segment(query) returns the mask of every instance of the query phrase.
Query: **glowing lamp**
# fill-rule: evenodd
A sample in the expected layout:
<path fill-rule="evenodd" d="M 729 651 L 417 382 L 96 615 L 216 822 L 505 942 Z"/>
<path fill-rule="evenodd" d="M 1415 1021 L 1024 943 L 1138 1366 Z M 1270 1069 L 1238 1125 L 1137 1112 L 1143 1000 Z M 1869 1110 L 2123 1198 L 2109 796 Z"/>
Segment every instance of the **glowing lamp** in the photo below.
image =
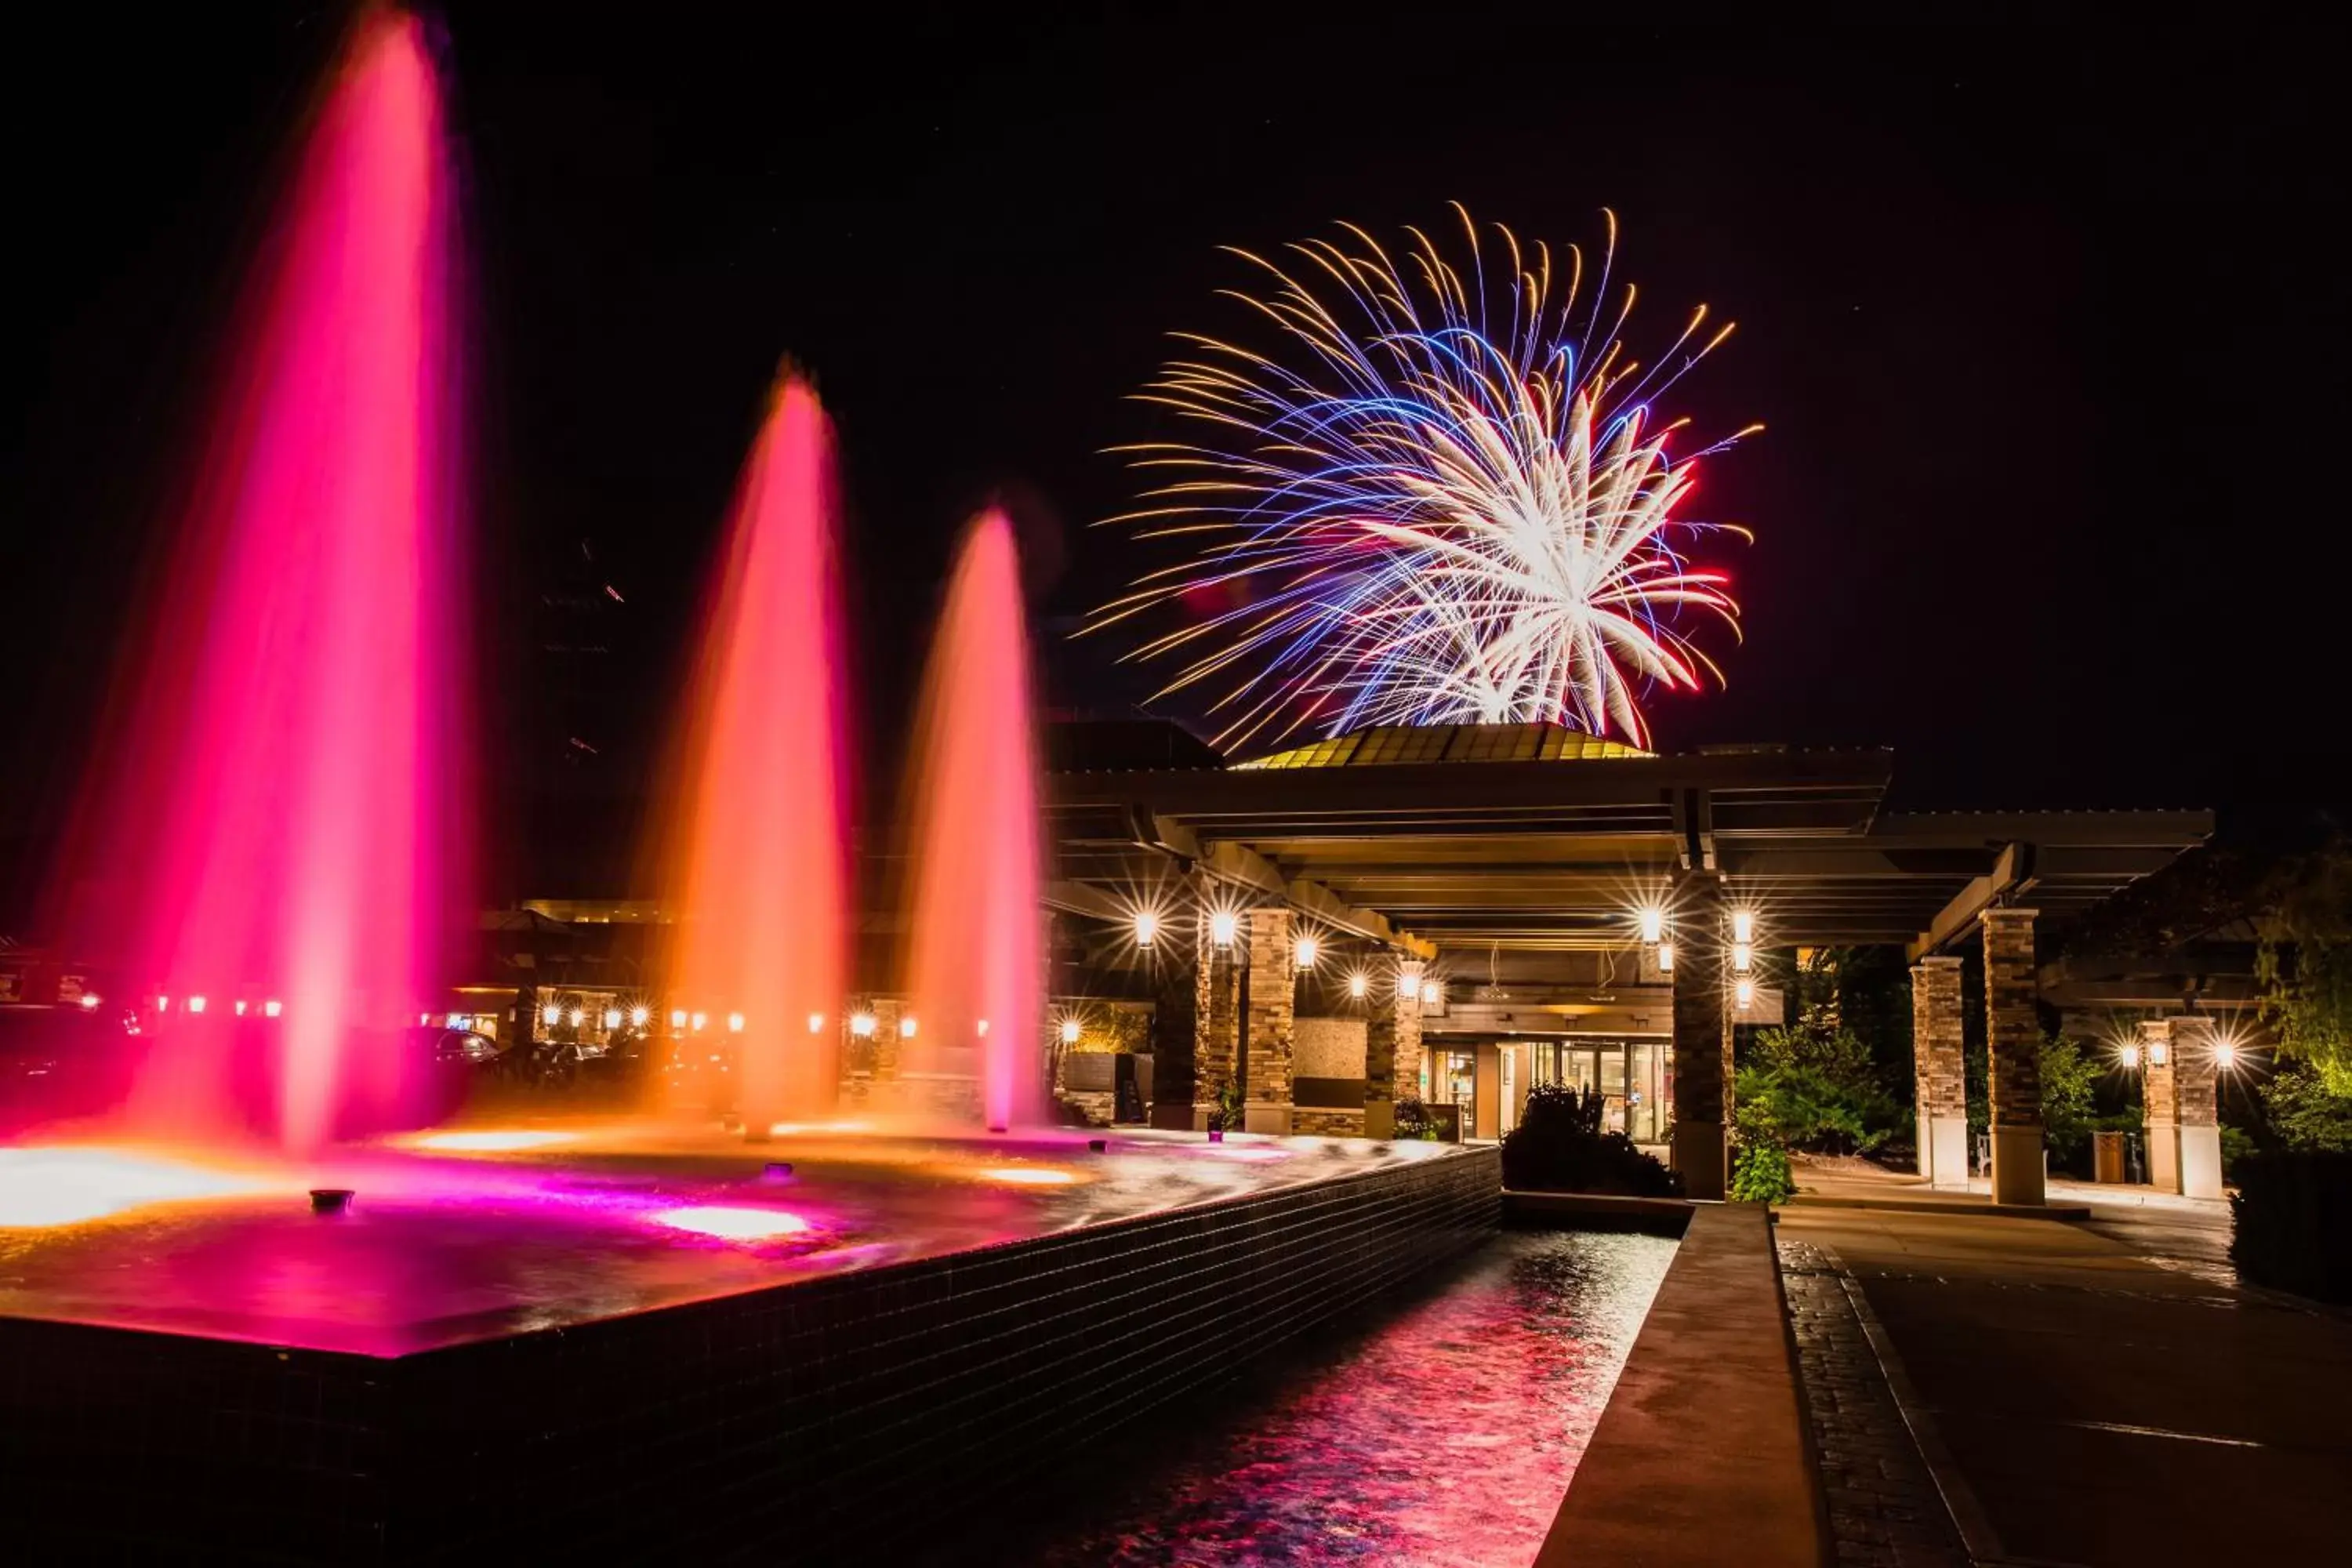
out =
<path fill-rule="evenodd" d="M 242 999 L 237 999 L 234 1004 L 234 1011 L 236 1016 L 245 1016 L 247 1011 L 247 1002 Z"/>
<path fill-rule="evenodd" d="M 1153 946 L 1160 926 L 1160 918 L 1155 912 L 1148 910 L 1138 911 L 1133 919 L 1134 942 L 1139 948 L 1148 949 Z"/>
<path fill-rule="evenodd" d="M 1213 943 L 1221 949 L 1230 949 L 1237 937 L 1238 917 L 1231 910 L 1216 910 L 1211 915 L 1211 933 Z"/>
<path fill-rule="evenodd" d="M 629 1021 L 633 1027 L 643 1028 L 647 1025 L 650 1016 L 649 1010 L 644 1006 L 640 1005 L 630 1009 Z"/>
<path fill-rule="evenodd" d="M 618 1008 L 607 1008 L 603 1015 L 603 1026 L 607 1031 L 616 1029 L 621 1026 L 623 1015 Z"/>
<path fill-rule="evenodd" d="M 877 1022 L 873 1013 L 858 1012 L 850 1018 L 850 1029 L 853 1036 L 862 1038 L 870 1038 L 877 1033 Z"/>
<path fill-rule="evenodd" d="M 283 1006 L 282 1002 L 278 999 L 268 999 L 263 1003 L 263 1013 L 266 1017 L 275 1018 L 282 1016 Z"/>
<path fill-rule="evenodd" d="M 727 1022 L 730 1032 L 739 1034 L 743 1032 L 745 1027 L 745 1016 L 740 1012 L 733 1012 L 729 1015 Z"/>
<path fill-rule="evenodd" d="M 185 1009 L 192 1015 L 201 1015 L 205 1011 L 206 1000 L 202 994 L 189 997 Z"/>
<path fill-rule="evenodd" d="M 1751 946 L 1743 941 L 1733 944 L 1731 955 L 1732 969 L 1738 973 L 1746 973 L 1752 968 L 1753 957 Z"/>
<path fill-rule="evenodd" d="M 1734 910 L 1730 914 L 1732 937 L 1735 942 L 1741 943 L 1752 942 L 1754 939 L 1754 915 L 1753 910 L 1742 908 Z"/>
<path fill-rule="evenodd" d="M 2133 1044 L 2126 1044 L 2119 1048 L 2118 1054 L 2121 1064 L 2126 1069 L 2135 1069 L 2139 1067 L 2141 1054 L 2139 1046 Z"/>
<path fill-rule="evenodd" d="M 445 1027 L 451 1029 L 463 1029 L 469 1026 L 470 1019 L 467 1015 L 460 1013 L 452 1013 L 446 1016 L 444 1023 Z"/>
<path fill-rule="evenodd" d="M 85 1010 L 93 1010 L 100 1005 L 100 999 L 97 994 L 86 992 L 79 997 L 79 1005 Z"/>
<path fill-rule="evenodd" d="M 914 1016 L 908 1015 L 900 1018 L 898 1026 L 898 1031 L 902 1040 L 914 1038 L 918 1031 L 918 1023 Z"/>
<path fill-rule="evenodd" d="M 822 1013 L 813 1012 L 808 1015 L 807 1025 L 810 1033 L 814 1034 L 821 1032 L 824 1025 L 824 1016 Z"/>
<path fill-rule="evenodd" d="M 990 1021 L 985 1018 L 982 1018 L 977 1021 L 976 1029 L 978 1036 L 982 1038 L 986 1037 L 990 1030 Z"/>
<path fill-rule="evenodd" d="M 2147 1047 L 2147 1059 L 2151 1066 L 2159 1067 L 2167 1065 L 2168 1058 L 2168 1044 L 2162 1042 L 2150 1042 Z"/>
<path fill-rule="evenodd" d="M 1742 977 L 1736 982 L 1735 995 L 1737 1005 L 1743 1009 L 1752 1006 L 1755 997 L 1755 984 L 1751 978 Z"/>
<path fill-rule="evenodd" d="M 432 1021 L 430 1013 L 420 1013 L 418 1021 L 420 1026 L 429 1026 Z"/>
<path fill-rule="evenodd" d="M 575 1006 L 569 1011 L 568 1017 L 569 1024 L 576 1029 L 583 1024 L 585 1015 L 583 1009 Z"/>
<path fill-rule="evenodd" d="M 555 1027 L 562 1020 L 562 1009 L 551 1003 L 541 1008 L 541 1021 L 547 1027 Z"/>
<path fill-rule="evenodd" d="M 1656 906 L 1647 906 L 1639 910 L 1641 939 L 1645 943 L 1657 943 L 1662 940 L 1664 928 L 1664 910 Z"/>
<path fill-rule="evenodd" d="M 1060 1021 L 1059 1033 L 1061 1041 L 1066 1045 L 1074 1045 L 1079 1041 L 1082 1032 L 1081 1024 L 1076 1016 L 1066 1016 Z"/>
<path fill-rule="evenodd" d="M 1444 994 L 1442 983 L 1433 979 L 1423 981 L 1420 989 L 1420 1000 L 1423 1005 L 1433 1006 L 1442 1003 Z"/>
<path fill-rule="evenodd" d="M 1319 942 L 1312 935 L 1299 937 L 1295 947 L 1295 960 L 1297 967 L 1302 970 L 1311 970 L 1316 964 L 1319 952 Z"/>
<path fill-rule="evenodd" d="M 2239 1048 L 2233 1043 L 2221 1042 L 2214 1047 L 2213 1054 L 2216 1066 L 2223 1070 L 2234 1070 L 2238 1062 Z"/>
<path fill-rule="evenodd" d="M 689 1022 L 691 1029 L 696 1032 L 701 1032 L 707 1025 L 707 1014 L 698 1011 L 690 1015 Z"/>
<path fill-rule="evenodd" d="M 1348 984 L 1349 992 L 1351 998 L 1361 999 L 1368 995 L 1369 988 L 1369 977 L 1360 971 L 1349 974 Z"/>
<path fill-rule="evenodd" d="M 158 995 L 156 1005 L 157 1013 L 166 1013 L 170 1010 L 171 1000 L 168 995 Z"/>
<path fill-rule="evenodd" d="M 648 1217 L 656 1224 L 723 1240 L 753 1241 L 803 1234 L 810 1228 L 806 1220 L 786 1212 L 743 1206 L 718 1205 L 692 1205 L 655 1212 Z"/>
<path fill-rule="evenodd" d="M 687 1026 L 688 1016 L 683 1009 L 671 1011 L 668 1021 L 673 1029 L 682 1029 Z"/>
<path fill-rule="evenodd" d="M 1671 942 L 1661 942 L 1656 949 L 1657 969 L 1662 975 L 1670 975 L 1674 970 L 1675 949 Z"/>

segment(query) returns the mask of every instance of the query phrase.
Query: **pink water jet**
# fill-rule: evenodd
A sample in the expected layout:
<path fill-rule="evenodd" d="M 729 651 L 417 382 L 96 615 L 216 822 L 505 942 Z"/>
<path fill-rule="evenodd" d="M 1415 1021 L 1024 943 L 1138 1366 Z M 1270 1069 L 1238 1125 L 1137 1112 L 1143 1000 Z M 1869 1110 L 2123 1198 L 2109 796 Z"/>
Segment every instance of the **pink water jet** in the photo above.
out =
<path fill-rule="evenodd" d="M 75 869 L 83 885 L 112 889 L 116 907 L 99 916 L 149 992 L 176 1000 L 148 1022 L 130 1111 L 140 1125 L 214 1138 L 258 1131 L 306 1152 L 331 1138 L 411 1121 L 427 1090 L 399 1034 L 436 983 L 467 888 L 457 803 L 467 795 L 456 651 L 461 640 L 452 315 L 456 237 L 436 74 L 415 19 L 373 9 L 358 20 L 320 103 L 251 284 L 168 580 L 159 591 L 129 732 L 101 779 L 103 847 Z"/>
<path fill-rule="evenodd" d="M 1012 528 L 1003 513 L 992 510 L 976 520 L 961 550 L 931 654 L 916 736 L 913 889 L 908 975 L 909 1004 L 924 1021 L 924 1050 L 936 1063 L 952 1053 L 977 1053 L 984 1119 L 992 1130 L 1042 1120 L 1045 1099 L 1042 1048 L 1044 962 L 1033 706 L 1023 591 Z"/>
<path fill-rule="evenodd" d="M 743 1015 L 735 1098 L 749 1123 L 828 1113 L 835 1103 L 838 1011 L 844 992 L 847 889 L 841 710 L 844 683 L 829 429 L 814 391 L 787 373 L 780 381 L 741 480 L 709 606 L 683 752 L 685 819 L 675 826 L 673 862 L 684 874 L 670 979 L 679 1005 L 716 1016 Z"/>

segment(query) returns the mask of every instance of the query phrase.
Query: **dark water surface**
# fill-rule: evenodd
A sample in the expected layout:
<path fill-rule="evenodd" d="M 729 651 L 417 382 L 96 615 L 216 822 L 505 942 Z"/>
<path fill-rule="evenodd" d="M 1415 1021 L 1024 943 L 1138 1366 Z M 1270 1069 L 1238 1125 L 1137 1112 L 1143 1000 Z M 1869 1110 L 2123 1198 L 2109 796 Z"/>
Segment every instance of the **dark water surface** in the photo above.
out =
<path fill-rule="evenodd" d="M 1537 1552 L 1676 1246 L 1672 1240 L 1636 1235 L 1507 1232 L 1414 1293 L 1311 1331 L 1302 1342 L 1238 1368 L 1232 1383 L 1154 1415 L 1054 1484 L 1046 1508 L 1060 1523 L 1041 1537 L 989 1543 L 983 1560 L 1076 1568 L 1082 1564 L 1528 1564 Z"/>

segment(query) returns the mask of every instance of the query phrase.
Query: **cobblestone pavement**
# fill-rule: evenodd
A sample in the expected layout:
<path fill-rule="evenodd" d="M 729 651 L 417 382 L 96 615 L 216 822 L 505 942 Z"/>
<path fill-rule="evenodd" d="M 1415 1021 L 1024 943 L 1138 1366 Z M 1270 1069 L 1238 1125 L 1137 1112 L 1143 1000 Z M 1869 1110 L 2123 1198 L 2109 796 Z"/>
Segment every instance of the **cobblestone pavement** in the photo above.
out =
<path fill-rule="evenodd" d="M 1899 1410 L 1837 1266 L 1828 1253 L 1810 1243 L 1781 1238 L 1777 1247 L 1812 1432 L 1819 1451 L 1837 1562 L 1863 1568 L 1963 1568 L 1969 1561 Z"/>

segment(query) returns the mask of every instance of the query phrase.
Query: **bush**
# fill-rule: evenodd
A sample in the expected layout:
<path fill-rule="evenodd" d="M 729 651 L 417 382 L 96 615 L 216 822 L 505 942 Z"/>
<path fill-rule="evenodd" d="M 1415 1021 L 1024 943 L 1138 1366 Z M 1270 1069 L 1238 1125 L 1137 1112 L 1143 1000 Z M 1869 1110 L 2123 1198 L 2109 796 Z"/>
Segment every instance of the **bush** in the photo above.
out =
<path fill-rule="evenodd" d="M 1573 1192 L 1622 1195 L 1655 1196 L 1681 1195 L 1681 1178 L 1635 1146 L 1624 1133 L 1601 1131 L 1605 1101 L 1598 1092 L 1581 1095 L 1565 1085 L 1549 1084 L 1531 1087 L 1518 1124 L 1502 1142 L 1504 1184 L 1514 1190 Z"/>
<path fill-rule="evenodd" d="M 1440 1141 L 1443 1131 L 1423 1100 L 1416 1097 L 1407 1097 L 1394 1102 L 1392 1139 L 1397 1140 L 1418 1141 Z"/>
<path fill-rule="evenodd" d="M 1761 1142 L 1742 1145 L 1735 1154 L 1729 1194 L 1735 1201 L 1780 1204 L 1796 1194 L 1791 1167 L 1785 1149 Z"/>
<path fill-rule="evenodd" d="M 1230 1080 L 1222 1086 L 1213 1108 L 1207 1116 L 1207 1127 L 1213 1131 L 1237 1131 L 1244 1127 L 1245 1120 L 1244 1093 L 1238 1082 Z"/>
<path fill-rule="evenodd" d="M 2335 1092 L 2316 1069 L 2305 1062 L 2285 1061 L 2263 1091 L 2264 1107 L 2271 1131 L 2279 1144 L 2290 1151 L 2323 1152 L 2352 1152 L 2352 1097 Z"/>
<path fill-rule="evenodd" d="M 1761 1029 L 1741 1057 L 1733 1091 L 1743 1143 L 1762 1140 L 1782 1149 L 1836 1154 L 1867 1154 L 1912 1131 L 1912 1118 L 1885 1087 L 1866 1045 L 1851 1030 L 1819 1018 L 1791 1027 Z"/>
<path fill-rule="evenodd" d="M 2090 1132 L 2094 1130 L 2094 1093 L 2105 1069 L 2070 1038 L 2053 1036 L 2044 1040 L 2038 1052 L 2045 1142 L 2053 1166 L 2072 1167 L 2088 1147 Z"/>
<path fill-rule="evenodd" d="M 2242 1158 L 2236 1171 L 2237 1191 L 2231 1199 L 2233 1222 L 2231 1258 L 2244 1279 L 2327 1301 L 2352 1302 L 2352 1152 L 2267 1150 Z"/>

